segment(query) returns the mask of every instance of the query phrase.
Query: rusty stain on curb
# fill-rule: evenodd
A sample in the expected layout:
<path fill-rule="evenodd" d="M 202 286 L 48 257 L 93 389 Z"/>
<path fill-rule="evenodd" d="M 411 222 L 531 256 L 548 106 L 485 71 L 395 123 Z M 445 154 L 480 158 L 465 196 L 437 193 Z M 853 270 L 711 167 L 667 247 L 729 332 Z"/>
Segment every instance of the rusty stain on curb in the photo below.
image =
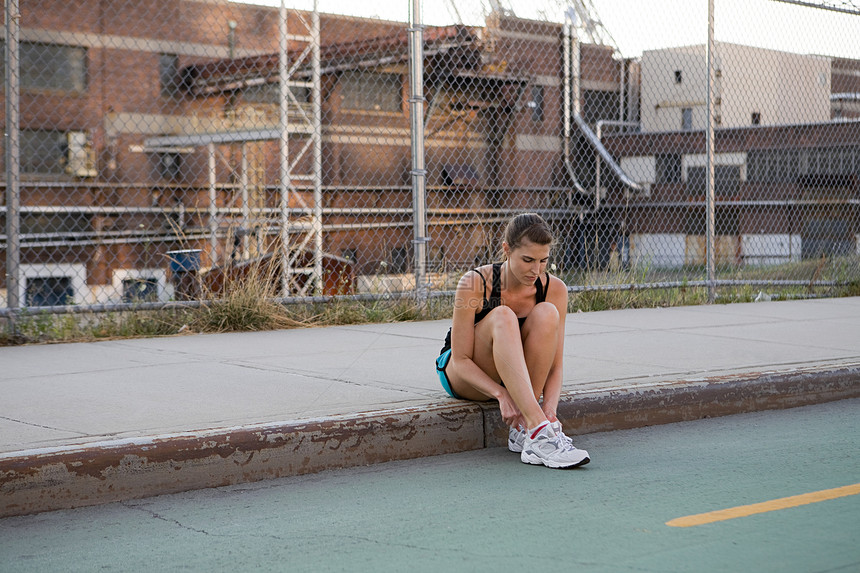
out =
<path fill-rule="evenodd" d="M 483 420 L 479 407 L 466 403 L 446 404 L 308 421 L 245 427 L 46 449 L 0 455 L 0 517 L 91 505 L 210 487 L 318 472 L 323 470 L 483 448 Z"/>
<path fill-rule="evenodd" d="M 507 433 L 494 403 L 446 402 L 420 407 L 319 419 L 211 430 L 145 438 L 121 440 L 0 454 L 0 517 L 90 505 L 362 465 L 505 445 Z M 676 422 L 766 409 L 787 408 L 860 396 L 860 364 L 836 365 L 661 383 L 648 387 L 571 391 L 562 396 L 558 415 L 571 435 Z"/>

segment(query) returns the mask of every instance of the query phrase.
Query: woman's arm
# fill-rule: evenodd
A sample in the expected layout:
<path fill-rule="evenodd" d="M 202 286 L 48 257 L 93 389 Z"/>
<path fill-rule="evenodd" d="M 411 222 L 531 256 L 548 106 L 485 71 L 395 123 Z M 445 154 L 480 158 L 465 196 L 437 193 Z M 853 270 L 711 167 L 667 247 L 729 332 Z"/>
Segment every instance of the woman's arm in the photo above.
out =
<path fill-rule="evenodd" d="M 548 296 L 547 300 L 556 306 L 559 316 L 559 326 L 557 336 L 557 347 L 553 362 L 544 387 L 542 408 L 549 421 L 557 421 L 557 411 L 563 380 L 563 360 L 565 325 L 568 302 L 568 295 L 565 283 L 560 279 L 550 275 L 550 284 L 548 288 Z"/>
<path fill-rule="evenodd" d="M 497 381 L 492 378 L 473 361 L 473 354 L 475 343 L 475 315 L 481 307 L 484 295 L 484 283 L 478 275 L 478 271 L 471 271 L 462 276 L 456 289 L 452 325 L 452 352 L 449 370 L 459 387 L 464 383 L 470 387 L 457 392 L 465 398 L 474 399 L 495 399 L 501 401 L 508 393 Z M 468 390 L 472 390 L 480 394 L 480 398 L 470 395 Z"/>

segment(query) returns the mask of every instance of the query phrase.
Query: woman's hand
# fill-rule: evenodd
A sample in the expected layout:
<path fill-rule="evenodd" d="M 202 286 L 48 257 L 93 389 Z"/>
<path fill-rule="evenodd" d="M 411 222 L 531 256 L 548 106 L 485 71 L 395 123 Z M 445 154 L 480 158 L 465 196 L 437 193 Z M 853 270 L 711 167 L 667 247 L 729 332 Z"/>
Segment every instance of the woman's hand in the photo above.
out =
<path fill-rule="evenodd" d="M 502 388 L 502 393 L 499 395 L 498 400 L 503 421 L 510 427 L 516 427 L 524 423 L 521 412 L 512 399 L 506 389 Z"/>

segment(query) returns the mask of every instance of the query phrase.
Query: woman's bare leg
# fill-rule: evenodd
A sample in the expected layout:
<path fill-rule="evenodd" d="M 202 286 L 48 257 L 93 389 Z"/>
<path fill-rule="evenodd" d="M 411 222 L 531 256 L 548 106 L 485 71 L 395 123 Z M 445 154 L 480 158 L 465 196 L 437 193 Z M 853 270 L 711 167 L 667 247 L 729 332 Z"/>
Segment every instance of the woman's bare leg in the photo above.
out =
<path fill-rule="evenodd" d="M 559 320 L 559 314 L 557 309 L 551 302 L 538 303 L 527 318 L 522 329 L 522 343 L 525 359 L 534 393 L 535 399 L 539 401 L 556 355 Z"/>
<path fill-rule="evenodd" d="M 472 361 L 492 378 L 497 381 L 504 381 L 505 387 L 524 418 L 525 425 L 532 429 L 547 420 L 535 396 L 535 389 L 532 382 L 517 318 L 514 312 L 508 307 L 501 306 L 495 308 L 480 322 L 475 327 L 475 340 Z M 455 391 L 466 399 L 488 399 L 453 373 L 456 386 Z M 542 353 L 536 352 L 542 358 L 536 360 L 536 367 L 543 367 Z M 542 390 L 546 375 L 540 385 Z"/>

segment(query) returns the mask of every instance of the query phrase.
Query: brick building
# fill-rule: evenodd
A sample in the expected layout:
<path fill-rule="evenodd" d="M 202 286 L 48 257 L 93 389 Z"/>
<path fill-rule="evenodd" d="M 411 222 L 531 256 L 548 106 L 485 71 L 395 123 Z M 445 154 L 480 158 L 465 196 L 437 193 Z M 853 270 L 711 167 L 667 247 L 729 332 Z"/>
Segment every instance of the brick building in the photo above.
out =
<path fill-rule="evenodd" d="M 102 302 L 171 296 L 168 251 L 200 248 L 204 268 L 271 254 L 279 237 L 280 185 L 278 129 L 278 9 L 213 0 L 170 0 L 158 2 L 42 2 L 38 10 L 21 10 L 21 193 L 22 299 L 27 305 Z M 561 25 L 490 16 L 485 28 L 445 27 L 425 30 L 426 152 L 431 254 L 436 266 L 458 266 L 487 258 L 495 247 L 499 225 L 512 209 L 543 209 L 562 222 L 576 217 L 584 207 L 569 199 L 571 184 L 561 156 Z M 296 231 L 292 239 L 300 248 L 324 250 L 327 269 L 355 274 L 408 273 L 412 249 L 408 41 L 404 23 L 320 14 L 320 164 L 316 171 L 310 146 L 313 129 L 300 126 L 313 110 L 314 88 L 307 59 L 311 14 L 289 11 L 290 89 L 291 228 L 323 228 L 318 240 Z M 608 48 L 584 45 L 581 81 L 588 115 L 599 119 L 605 103 L 619 97 L 620 66 Z M 614 117 L 614 103 L 604 113 Z"/>

